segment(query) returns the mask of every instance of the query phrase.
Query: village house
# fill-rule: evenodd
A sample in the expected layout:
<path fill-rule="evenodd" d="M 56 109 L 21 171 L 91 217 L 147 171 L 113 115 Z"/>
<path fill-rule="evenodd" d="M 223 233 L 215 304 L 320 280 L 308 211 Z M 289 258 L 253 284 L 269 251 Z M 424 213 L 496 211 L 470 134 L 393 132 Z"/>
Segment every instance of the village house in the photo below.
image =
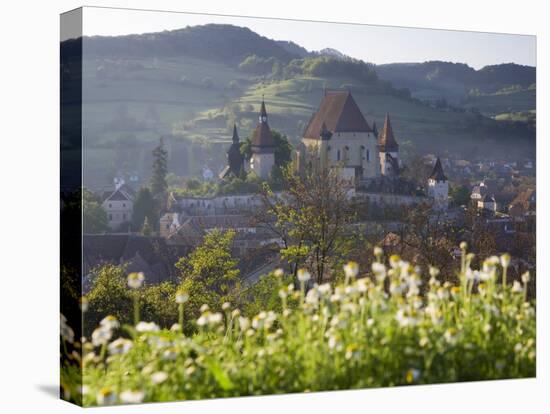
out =
<path fill-rule="evenodd" d="M 122 181 L 117 184 L 114 190 L 104 192 L 103 195 L 102 208 L 107 212 L 108 224 L 112 231 L 128 231 L 128 228 L 123 227 L 128 226 L 131 221 L 133 212 L 133 204 L 135 193 L 133 189 Z"/>

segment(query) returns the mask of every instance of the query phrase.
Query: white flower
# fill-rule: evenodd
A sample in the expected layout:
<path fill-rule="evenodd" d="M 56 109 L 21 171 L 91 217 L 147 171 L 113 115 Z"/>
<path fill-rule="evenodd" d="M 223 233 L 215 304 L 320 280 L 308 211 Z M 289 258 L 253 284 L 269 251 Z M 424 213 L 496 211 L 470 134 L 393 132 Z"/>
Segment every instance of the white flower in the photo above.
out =
<path fill-rule="evenodd" d="M 523 273 L 521 277 L 523 283 L 526 284 L 530 281 L 530 272 L 528 271 L 524 273 Z"/>
<path fill-rule="evenodd" d="M 371 266 L 373 273 L 378 281 L 382 281 L 385 279 L 386 275 L 386 268 L 384 264 L 378 262 L 374 262 Z"/>
<path fill-rule="evenodd" d="M 517 281 L 514 281 L 513 284 L 512 288 L 512 292 L 517 293 L 522 292 L 523 290 L 521 283 Z"/>
<path fill-rule="evenodd" d="M 329 295 L 331 292 L 331 287 L 329 283 L 324 283 L 326 284 L 319 285 L 317 289 L 320 294 L 324 296 Z"/>
<path fill-rule="evenodd" d="M 197 320 L 197 325 L 203 327 L 201 326 L 205 326 L 207 324 L 208 320 L 207 316 L 203 315 L 201 315 Z"/>
<path fill-rule="evenodd" d="M 208 323 L 213 325 L 216 324 L 221 323 L 223 319 L 223 315 L 222 314 L 218 312 L 219 313 L 213 313 L 208 316 Z"/>
<path fill-rule="evenodd" d="M 507 268 L 510 264 L 511 258 L 509 254 L 505 253 L 500 258 L 500 262 L 502 266 L 502 267 Z"/>
<path fill-rule="evenodd" d="M 347 278 L 355 278 L 357 275 L 359 271 L 359 267 L 357 263 L 353 261 L 351 261 L 344 265 L 343 267 L 345 274 Z"/>
<path fill-rule="evenodd" d="M 155 332 L 160 330 L 159 326 L 157 325 L 153 322 L 147 322 L 141 321 L 136 325 L 135 330 L 141 333 L 148 332 Z"/>
<path fill-rule="evenodd" d="M 119 338 L 109 344 L 108 348 L 109 352 L 111 355 L 120 354 L 125 354 L 132 348 L 133 344 L 131 340 L 126 339 L 122 338 Z"/>
<path fill-rule="evenodd" d="M 187 292 L 182 290 L 176 293 L 176 297 L 175 298 L 177 304 L 183 304 L 187 302 L 189 298 L 189 296 Z"/>
<path fill-rule="evenodd" d="M 100 326 L 106 329 L 110 330 L 118 328 L 120 325 L 116 317 L 112 316 L 113 315 L 109 315 L 100 321 Z"/>
<path fill-rule="evenodd" d="M 117 398 L 116 394 L 113 390 L 108 387 L 103 387 L 105 388 L 100 389 L 96 397 L 96 398 L 98 405 L 111 405 L 115 403 Z"/>
<path fill-rule="evenodd" d="M 457 340 L 456 335 L 456 329 L 452 328 L 448 328 L 444 334 L 444 336 L 445 340 L 450 344 L 455 344 Z"/>
<path fill-rule="evenodd" d="M 68 325 L 66 317 L 62 314 L 60 314 L 60 334 L 61 336 L 66 342 L 73 343 L 75 334 L 71 327 Z"/>
<path fill-rule="evenodd" d="M 210 309 L 208 305 L 209 304 L 203 304 L 200 308 L 200 312 L 202 313 L 206 313 Z"/>
<path fill-rule="evenodd" d="M 173 349 L 167 349 L 163 352 L 162 359 L 168 361 L 172 361 L 176 359 L 177 358 L 177 354 L 175 350 Z"/>
<path fill-rule="evenodd" d="M 239 322 L 239 326 L 241 331 L 244 332 L 250 327 L 250 320 L 246 317 L 239 317 L 238 322 Z"/>
<path fill-rule="evenodd" d="M 145 279 L 143 272 L 133 272 L 128 275 L 128 286 L 132 289 L 137 289 L 141 287 L 142 286 Z"/>
<path fill-rule="evenodd" d="M 298 280 L 303 283 L 304 283 L 310 280 L 311 279 L 311 275 L 307 270 L 302 268 L 303 269 L 299 269 L 297 273 Z"/>
<path fill-rule="evenodd" d="M 124 403 L 130 404 L 143 402 L 144 397 L 145 395 L 143 391 L 137 391 L 125 390 L 127 391 L 123 391 L 120 395 L 120 400 Z"/>
<path fill-rule="evenodd" d="M 177 332 L 181 331 L 181 325 L 179 323 L 175 323 L 171 326 L 170 331 Z"/>
<path fill-rule="evenodd" d="M 231 305 L 229 302 L 224 302 L 222 305 L 222 310 L 226 311 L 230 309 Z"/>
<path fill-rule="evenodd" d="M 283 269 L 279 268 L 277 269 L 273 272 L 274 276 L 279 277 L 279 278 L 283 276 L 284 276 L 284 272 Z"/>
<path fill-rule="evenodd" d="M 159 384 L 163 382 L 168 378 L 168 374 L 167 373 L 162 371 L 160 371 L 153 373 L 151 376 L 151 381 L 155 384 Z"/>
<path fill-rule="evenodd" d="M 439 274 L 439 269 L 436 267 L 430 266 L 430 270 L 429 272 L 431 277 L 437 277 Z"/>
<path fill-rule="evenodd" d="M 112 331 L 109 329 L 99 326 L 101 327 L 96 328 L 92 333 L 92 343 L 95 347 L 96 346 L 106 345 L 111 338 L 112 336 Z"/>
<path fill-rule="evenodd" d="M 383 252 L 382 248 L 381 248 L 377 246 L 375 247 L 374 248 L 374 255 L 377 257 L 381 256 L 383 253 Z"/>
<path fill-rule="evenodd" d="M 465 250 L 467 249 L 467 243 L 464 241 L 460 243 L 460 249 Z"/>

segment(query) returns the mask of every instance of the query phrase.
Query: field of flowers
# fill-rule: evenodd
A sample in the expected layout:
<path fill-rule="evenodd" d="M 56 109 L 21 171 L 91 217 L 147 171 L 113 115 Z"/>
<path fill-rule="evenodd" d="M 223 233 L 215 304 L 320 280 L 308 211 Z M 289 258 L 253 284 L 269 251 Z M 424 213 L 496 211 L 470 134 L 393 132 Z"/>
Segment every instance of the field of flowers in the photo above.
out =
<path fill-rule="evenodd" d="M 76 365 L 67 365 L 62 373 L 62 387 L 66 397 L 87 406 L 330 390 L 526 377 L 535 376 L 535 303 L 527 299 L 528 273 L 524 274 L 521 281 L 508 281 L 506 273 L 510 261 L 507 255 L 487 259 L 480 270 L 470 269 L 471 256 L 463 245 L 462 268 L 457 286 L 443 281 L 437 269 L 429 269 L 429 283 L 422 285 L 420 270 L 393 255 L 385 266 L 379 248 L 375 252 L 377 259 L 365 277 L 359 278 L 359 268 L 353 261 L 344 267 L 345 282 L 340 285 L 311 285 L 309 273 L 304 269 L 299 271 L 297 285 L 284 285 L 282 270 L 274 273 L 281 278 L 279 294 L 282 305 L 282 312 L 265 311 L 249 319 L 227 303 L 220 309 L 201 308 L 202 315 L 196 320 L 197 334 L 185 336 L 179 323 L 168 329 L 161 329 L 153 322 L 139 321 L 139 303 L 135 304 L 135 326 L 121 326 L 115 318 L 106 316 L 90 338 L 82 339 L 82 357 L 74 353 L 68 359 L 78 360 Z M 71 330 L 62 319 L 63 345 L 76 345 Z M 176 297 L 182 322 L 188 295 L 180 291 Z M 129 287 L 139 289 L 143 280 L 138 273 L 129 276 Z M 77 386 L 80 366 L 83 371 L 83 387 Z"/>

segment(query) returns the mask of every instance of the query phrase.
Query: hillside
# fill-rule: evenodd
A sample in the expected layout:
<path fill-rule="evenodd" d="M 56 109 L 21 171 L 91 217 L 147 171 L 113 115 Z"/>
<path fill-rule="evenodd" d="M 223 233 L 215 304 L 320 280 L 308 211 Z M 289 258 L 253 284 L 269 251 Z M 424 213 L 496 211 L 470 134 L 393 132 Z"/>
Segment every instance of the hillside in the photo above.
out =
<path fill-rule="evenodd" d="M 216 172 L 223 164 L 233 122 L 237 122 L 241 138 L 247 137 L 255 125 L 259 104 L 263 94 L 267 104 L 272 127 L 288 135 L 293 142 L 297 142 L 306 124 L 320 102 L 324 88 L 346 88 L 351 90 L 369 123 L 375 121 L 380 127 L 386 112 L 391 112 L 397 139 L 420 152 L 456 152 L 471 156 L 482 156 L 484 152 L 510 154 L 510 146 L 517 147 L 516 155 L 532 152 L 534 131 L 523 122 L 495 121 L 463 108 L 439 107 L 425 103 L 401 89 L 404 83 L 395 82 L 393 86 L 376 67 L 360 61 L 333 58 L 310 52 L 291 42 L 278 42 L 259 36 L 248 29 L 222 25 L 207 25 L 160 33 L 114 37 L 93 37 L 84 39 L 86 58 L 83 64 L 84 133 L 87 150 L 85 163 L 87 184 L 94 187 L 108 184 L 114 174 L 120 171 L 136 170 L 143 178 L 147 176 L 150 163 L 150 151 L 161 135 L 166 136 L 171 158 L 170 170 L 181 176 L 198 175 L 205 163 Z M 507 94 L 482 87 L 475 99 L 485 100 L 487 106 L 516 101 L 521 94 L 516 91 Z M 445 73 L 434 77 L 448 84 L 466 82 L 472 75 L 467 67 L 458 69 L 457 74 Z M 484 71 L 478 84 L 498 83 L 491 77 L 504 78 L 498 69 Z M 530 108 L 528 94 L 524 99 L 524 108 Z M 509 120 L 522 120 L 515 115 L 510 115 Z M 516 103 L 508 105 L 514 113 Z M 71 47 L 70 41 L 61 47 Z"/>
<path fill-rule="evenodd" d="M 481 112 L 489 116 L 494 116 L 502 113 L 533 110 L 536 103 L 536 69 L 533 67 L 514 64 L 506 64 L 486 66 L 477 71 L 466 64 L 436 61 L 420 63 L 395 63 L 376 66 L 376 70 L 380 78 L 389 81 L 396 87 L 408 88 L 415 97 L 425 100 L 434 100 L 444 99 L 451 104 L 466 108 L 477 108 Z"/>

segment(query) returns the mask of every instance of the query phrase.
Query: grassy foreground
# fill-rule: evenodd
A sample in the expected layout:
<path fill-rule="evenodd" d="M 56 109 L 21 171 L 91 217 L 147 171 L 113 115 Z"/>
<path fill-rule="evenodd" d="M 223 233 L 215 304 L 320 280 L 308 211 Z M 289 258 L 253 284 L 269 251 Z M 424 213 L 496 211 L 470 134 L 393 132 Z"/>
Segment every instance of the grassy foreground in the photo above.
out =
<path fill-rule="evenodd" d="M 169 330 L 160 328 L 153 322 L 139 322 L 132 327 L 120 327 L 115 318 L 106 317 L 90 338 L 82 341 L 83 388 L 70 387 L 78 382 L 79 369 L 74 365 L 62 370 L 62 386 L 67 397 L 86 406 L 253 395 L 464 381 L 530 377 L 535 376 L 535 304 L 527 300 L 528 274 L 523 275 L 522 282 L 505 280 L 509 255 L 486 259 L 481 270 L 472 270 L 469 263 L 473 256 L 463 254 L 460 284 L 442 283 L 437 269 L 430 269 L 429 283 L 422 286 L 420 270 L 394 256 L 384 266 L 379 255 L 367 277 L 358 278 L 359 270 L 354 262 L 345 266 L 346 283 L 334 287 L 328 284 L 306 288 L 310 276 L 306 270 L 299 271 L 299 289 L 281 284 L 279 293 L 283 312 L 263 311 L 249 320 L 227 304 L 220 311 L 203 307 L 195 336 L 184 336 L 178 323 Z M 71 341 L 70 331 L 61 318 L 64 344 Z M 187 295 L 182 291 L 176 298 L 183 313 Z M 139 289 L 141 279 L 133 277 L 128 286 Z"/>

